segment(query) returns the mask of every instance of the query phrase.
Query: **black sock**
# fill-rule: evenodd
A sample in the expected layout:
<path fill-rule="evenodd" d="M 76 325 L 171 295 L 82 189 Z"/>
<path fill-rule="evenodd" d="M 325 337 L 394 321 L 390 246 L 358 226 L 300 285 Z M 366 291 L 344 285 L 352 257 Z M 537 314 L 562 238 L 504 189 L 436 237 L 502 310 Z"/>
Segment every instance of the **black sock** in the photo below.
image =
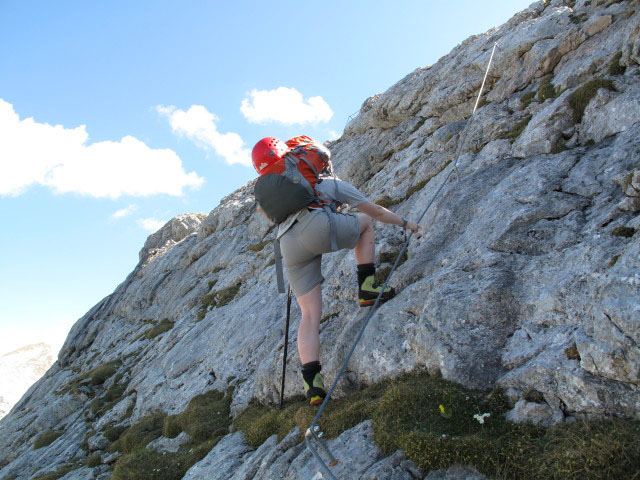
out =
<path fill-rule="evenodd" d="M 367 264 L 358 264 L 357 267 L 358 286 L 360 288 L 367 277 L 375 274 L 375 267 L 373 263 L 369 263 Z"/>
<path fill-rule="evenodd" d="M 302 373 L 304 381 L 310 386 L 312 386 L 315 375 L 321 371 L 321 366 L 319 361 L 313 361 L 302 365 Z"/>

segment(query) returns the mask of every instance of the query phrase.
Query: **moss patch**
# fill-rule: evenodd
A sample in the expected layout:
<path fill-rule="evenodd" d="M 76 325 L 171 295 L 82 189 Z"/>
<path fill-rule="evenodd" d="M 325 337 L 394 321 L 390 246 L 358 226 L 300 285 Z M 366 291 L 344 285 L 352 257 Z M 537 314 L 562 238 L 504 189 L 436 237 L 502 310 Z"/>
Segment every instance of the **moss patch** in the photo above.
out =
<path fill-rule="evenodd" d="M 204 458 L 220 439 L 219 438 L 209 440 L 200 444 L 188 443 L 184 445 L 175 453 L 162 454 L 146 448 L 141 448 L 130 454 L 125 455 L 118 459 L 113 469 L 112 480 L 172 480 L 181 479 L 192 465 Z"/>
<path fill-rule="evenodd" d="M 611 268 L 611 267 L 615 266 L 615 265 L 620 257 L 620 255 L 614 255 L 610 260 L 608 263 L 607 268 Z"/>
<path fill-rule="evenodd" d="M 609 75 L 621 75 L 625 73 L 626 67 L 619 63 L 622 56 L 622 52 L 620 50 L 613 58 L 609 66 L 608 71 Z"/>
<path fill-rule="evenodd" d="M 392 267 L 390 266 L 380 268 L 376 269 L 375 278 L 375 283 L 378 285 L 383 285 L 387 278 L 390 272 Z"/>
<path fill-rule="evenodd" d="M 267 240 L 254 244 L 248 246 L 248 249 L 252 251 L 257 252 L 261 251 L 266 245 L 270 243 L 270 240 Z"/>
<path fill-rule="evenodd" d="M 394 205 L 401 203 L 405 199 L 403 198 L 399 198 L 393 199 L 387 195 L 384 195 L 376 200 L 375 203 L 386 208 L 388 208 Z"/>
<path fill-rule="evenodd" d="M 551 149 L 550 153 L 552 154 L 556 154 L 560 153 L 569 149 L 562 141 L 558 141 Z"/>
<path fill-rule="evenodd" d="M 229 407 L 231 399 L 231 389 L 225 394 L 215 391 L 207 392 L 192 399 L 185 410 L 179 414 L 168 416 L 162 413 L 151 414 L 129 428 L 112 446 L 109 451 L 119 450 L 125 454 L 116 461 L 113 471 L 112 480 L 172 480 L 181 478 L 192 465 L 203 458 L 228 431 L 229 419 Z M 175 453 L 158 453 L 145 447 L 149 442 L 161 436 L 164 431 L 167 436 L 177 436 L 182 430 L 190 434 L 192 439 Z"/>
<path fill-rule="evenodd" d="M 239 284 L 225 288 L 203 296 L 201 299 L 201 305 L 197 317 L 197 321 L 203 320 L 207 312 L 213 308 L 221 307 L 231 302 L 237 294 L 240 288 L 240 284 Z"/>
<path fill-rule="evenodd" d="M 557 94 L 556 90 L 554 86 L 551 82 L 551 76 L 548 76 L 542 79 L 538 91 L 538 102 L 541 103 L 550 98 L 555 98 Z"/>
<path fill-rule="evenodd" d="M 114 442 L 119 439 L 123 432 L 127 430 L 127 427 L 119 426 L 109 426 L 103 429 L 103 434 L 110 442 Z"/>
<path fill-rule="evenodd" d="M 70 472 L 77 469 L 82 466 L 79 464 L 72 465 L 66 464 L 61 466 L 57 469 L 55 473 L 50 473 L 37 476 L 32 478 L 35 480 L 56 480 L 63 477 Z"/>
<path fill-rule="evenodd" d="M 632 238 L 635 233 L 635 229 L 630 227 L 621 226 L 617 226 L 619 227 L 615 227 L 611 232 L 611 235 L 616 236 L 618 236 L 626 238 Z"/>
<path fill-rule="evenodd" d="M 573 92 L 567 99 L 569 104 L 573 110 L 575 123 L 579 123 L 581 122 L 586 108 L 597 92 L 601 87 L 616 91 L 612 81 L 604 78 L 596 78 L 586 83 Z"/>
<path fill-rule="evenodd" d="M 380 263 L 387 263 L 394 264 L 401 250 L 393 250 L 395 251 L 380 252 L 379 259 Z M 406 248 L 398 263 L 398 267 L 404 263 L 408 260 L 408 251 Z"/>
<path fill-rule="evenodd" d="M 498 139 L 507 139 L 513 142 L 516 138 L 520 136 L 522 132 L 523 132 L 530 121 L 533 115 L 527 115 L 525 118 L 518 122 L 514 125 L 513 129 L 498 136 Z"/>
<path fill-rule="evenodd" d="M 102 463 L 101 456 L 100 454 L 95 454 L 93 455 L 87 459 L 85 463 L 87 467 L 93 468 L 98 466 Z"/>
<path fill-rule="evenodd" d="M 544 479 L 570 479 L 633 478 L 640 467 L 640 421 L 634 420 L 563 424 L 549 429 L 528 425 L 511 424 L 503 418 L 510 405 L 499 391 L 488 394 L 467 389 L 434 376 L 414 372 L 392 381 L 385 381 L 329 403 L 319 424 L 328 437 L 333 437 L 366 419 L 373 419 L 374 439 L 385 455 L 390 455 L 400 448 L 426 473 L 458 463 L 473 465 L 483 473 L 493 478 Z M 282 411 L 255 404 L 251 405 L 234 420 L 236 427 L 243 431 L 249 444 L 256 447 L 275 433 L 281 438 L 297 425 L 303 433 L 309 426 L 316 412 L 302 399 L 286 403 Z M 473 415 L 491 414 L 481 423 Z"/>
<path fill-rule="evenodd" d="M 177 436 L 183 431 L 187 433 L 196 441 L 203 441 L 208 439 L 226 435 L 228 432 L 229 418 L 229 407 L 231 399 L 230 393 L 226 395 L 218 391 L 213 390 L 206 393 L 194 397 L 183 412 L 177 415 L 171 415 L 165 420 L 163 428 L 163 435 L 172 438 Z"/>
<path fill-rule="evenodd" d="M 579 352 L 575 343 L 573 345 L 569 347 L 564 350 L 565 356 L 569 359 L 573 360 L 580 361 L 581 359 Z"/>
<path fill-rule="evenodd" d="M 527 92 L 523 94 L 520 98 L 521 105 L 521 109 L 525 109 L 534 99 L 536 94 L 536 92 L 532 91 L 531 92 Z"/>
<path fill-rule="evenodd" d="M 125 430 L 119 438 L 109 448 L 110 452 L 118 451 L 122 453 L 130 453 L 138 448 L 146 446 L 150 442 L 161 436 L 165 418 L 168 416 L 164 413 L 160 412 L 156 412 L 148 415 L 139 420 L 138 422 Z"/>
<path fill-rule="evenodd" d="M 164 318 L 161 322 L 149 330 L 144 334 L 144 338 L 150 340 L 170 330 L 174 327 L 174 322 L 166 318 Z"/>
<path fill-rule="evenodd" d="M 39 435 L 34 441 L 33 446 L 34 449 L 38 449 L 49 445 L 64 433 L 63 431 L 48 430 Z"/>

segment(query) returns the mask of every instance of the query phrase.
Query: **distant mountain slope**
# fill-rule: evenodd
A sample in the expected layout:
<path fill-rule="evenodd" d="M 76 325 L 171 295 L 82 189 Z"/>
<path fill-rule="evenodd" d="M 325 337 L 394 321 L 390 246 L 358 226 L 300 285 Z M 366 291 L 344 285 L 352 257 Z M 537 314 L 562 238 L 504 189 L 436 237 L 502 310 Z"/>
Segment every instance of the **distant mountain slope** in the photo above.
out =
<path fill-rule="evenodd" d="M 36 382 L 51 366 L 56 361 L 49 345 L 41 343 L 25 346 L 0 356 L 0 418 L 4 417 L 32 384 Z"/>

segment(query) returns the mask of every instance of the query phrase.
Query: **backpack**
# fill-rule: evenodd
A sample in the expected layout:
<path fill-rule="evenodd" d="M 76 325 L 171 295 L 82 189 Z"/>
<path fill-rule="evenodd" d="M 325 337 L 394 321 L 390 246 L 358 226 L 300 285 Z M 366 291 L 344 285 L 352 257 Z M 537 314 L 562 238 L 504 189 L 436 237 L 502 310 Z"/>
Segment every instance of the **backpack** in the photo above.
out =
<path fill-rule="evenodd" d="M 268 217 L 276 223 L 281 223 L 290 215 L 308 206 L 322 209 L 328 202 L 320 197 L 315 188 L 321 171 L 330 165 L 330 153 L 328 149 L 307 136 L 297 136 L 285 142 L 290 150 L 280 159 L 264 170 L 258 179 L 254 188 L 254 194 L 257 202 Z"/>

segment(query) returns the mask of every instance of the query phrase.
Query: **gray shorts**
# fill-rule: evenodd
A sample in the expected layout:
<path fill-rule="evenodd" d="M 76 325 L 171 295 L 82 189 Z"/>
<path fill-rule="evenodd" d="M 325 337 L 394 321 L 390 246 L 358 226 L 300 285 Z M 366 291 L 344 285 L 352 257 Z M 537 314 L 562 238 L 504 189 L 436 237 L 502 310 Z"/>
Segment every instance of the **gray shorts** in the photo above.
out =
<path fill-rule="evenodd" d="M 281 249 L 288 281 L 296 298 L 307 293 L 324 280 L 321 271 L 321 254 L 331 252 L 329 217 L 325 211 L 317 210 L 308 211 L 304 210 L 298 217 L 297 221 L 280 239 Z M 335 219 L 337 234 L 337 250 L 354 248 L 360 238 L 360 224 L 357 215 L 353 214 L 332 213 Z"/>

